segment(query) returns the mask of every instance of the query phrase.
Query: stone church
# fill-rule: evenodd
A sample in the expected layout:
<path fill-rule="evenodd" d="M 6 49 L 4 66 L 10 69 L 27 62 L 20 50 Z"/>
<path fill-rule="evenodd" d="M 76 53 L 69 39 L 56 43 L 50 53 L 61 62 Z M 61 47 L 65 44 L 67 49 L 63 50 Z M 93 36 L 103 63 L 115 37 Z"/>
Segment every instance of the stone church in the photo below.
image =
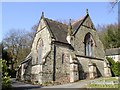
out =
<path fill-rule="evenodd" d="M 107 77 L 111 76 L 111 73 L 109 68 L 109 64 L 106 59 L 103 45 L 99 38 L 97 34 L 97 32 L 87 10 L 86 11 L 86 15 L 82 18 L 72 23 L 71 24 L 71 20 L 69 21 L 69 25 L 64 24 L 45 17 L 43 11 L 36 32 L 36 34 L 33 41 L 31 51 L 29 55 L 22 61 L 17 73 L 17 78 L 21 80 L 26 81 L 34 82 L 42 84 L 48 82 L 54 81 L 59 82 L 73 82 L 84 79 L 93 79 L 99 77 L 103 77 L 101 76 Z"/>

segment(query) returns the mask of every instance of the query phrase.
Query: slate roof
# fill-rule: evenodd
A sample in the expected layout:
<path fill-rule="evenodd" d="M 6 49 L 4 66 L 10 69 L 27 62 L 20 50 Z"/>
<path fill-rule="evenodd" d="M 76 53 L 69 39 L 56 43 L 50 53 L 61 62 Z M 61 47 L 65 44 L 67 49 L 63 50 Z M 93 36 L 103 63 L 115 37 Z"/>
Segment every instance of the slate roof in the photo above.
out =
<path fill-rule="evenodd" d="M 106 56 L 115 55 L 120 55 L 120 48 L 113 48 L 111 49 L 107 49 L 105 52 Z"/>
<path fill-rule="evenodd" d="M 52 20 L 53 19 L 44 18 L 44 19 L 46 22 L 50 30 L 50 31 L 55 39 L 57 41 L 65 43 L 68 43 L 66 39 L 68 31 L 68 25 L 64 24 L 63 23 Z M 88 15 L 87 15 L 82 18 L 73 23 L 72 26 L 73 30 L 73 34 L 75 34 L 77 30 L 85 20 L 86 19 Z"/>
<path fill-rule="evenodd" d="M 31 53 L 31 51 L 26 58 L 21 62 L 21 64 L 29 61 L 32 60 Z"/>
<path fill-rule="evenodd" d="M 68 29 L 68 25 L 60 23 L 61 22 L 54 21 L 50 19 L 46 18 L 45 19 L 45 20 L 48 26 L 51 31 L 51 32 L 53 35 L 56 41 L 65 42 L 63 43 L 68 43 L 66 39 L 67 35 L 68 30 L 67 32 Z"/>
<path fill-rule="evenodd" d="M 72 27 L 74 31 L 77 30 L 77 29 L 82 22 L 83 22 L 84 18 L 84 17 L 76 21 L 72 24 Z"/>

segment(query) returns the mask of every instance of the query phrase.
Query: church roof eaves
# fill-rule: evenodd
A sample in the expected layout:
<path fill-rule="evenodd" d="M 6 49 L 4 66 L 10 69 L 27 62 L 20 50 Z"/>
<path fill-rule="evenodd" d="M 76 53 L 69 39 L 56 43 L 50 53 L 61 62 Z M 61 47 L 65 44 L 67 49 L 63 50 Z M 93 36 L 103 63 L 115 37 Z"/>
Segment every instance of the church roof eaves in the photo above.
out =
<path fill-rule="evenodd" d="M 105 52 L 106 56 L 116 55 L 120 55 L 120 47 L 118 48 L 114 48 L 108 49 L 107 48 Z"/>

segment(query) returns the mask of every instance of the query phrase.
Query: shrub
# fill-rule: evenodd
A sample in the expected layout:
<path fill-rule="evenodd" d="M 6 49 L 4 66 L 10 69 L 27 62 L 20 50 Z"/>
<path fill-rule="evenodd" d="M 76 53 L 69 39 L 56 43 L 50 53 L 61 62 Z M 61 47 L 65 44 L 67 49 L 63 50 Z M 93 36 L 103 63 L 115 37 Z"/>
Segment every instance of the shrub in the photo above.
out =
<path fill-rule="evenodd" d="M 106 58 L 110 64 L 110 66 L 113 76 L 120 76 L 120 62 L 116 62 L 111 58 L 108 57 Z"/>
<path fill-rule="evenodd" d="M 6 71 L 4 75 L 6 75 L 2 77 L 2 89 L 6 89 L 10 87 L 11 86 L 10 77 L 10 75 L 9 77 L 7 72 Z"/>
<path fill-rule="evenodd" d="M 4 60 L 0 60 L 0 63 L 2 71 L 2 89 L 4 90 L 10 87 L 11 86 L 10 77 L 9 75 L 8 77 L 8 71 L 7 73 L 8 68 L 6 64 L 8 62 Z"/>

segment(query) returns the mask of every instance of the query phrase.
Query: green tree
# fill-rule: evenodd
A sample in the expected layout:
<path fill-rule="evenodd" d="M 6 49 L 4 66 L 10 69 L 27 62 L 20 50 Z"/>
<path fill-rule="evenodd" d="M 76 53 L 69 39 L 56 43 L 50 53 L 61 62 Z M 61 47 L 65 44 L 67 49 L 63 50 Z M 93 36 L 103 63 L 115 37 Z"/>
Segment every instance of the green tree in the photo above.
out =
<path fill-rule="evenodd" d="M 7 53 L 7 50 L 2 49 L 2 59 L 7 61 L 6 65 L 9 67 L 9 65 L 11 65 L 11 69 L 13 69 L 13 66 L 14 62 L 12 62 L 12 57 L 9 53 L 8 51 Z"/>
<path fill-rule="evenodd" d="M 105 38 L 108 43 L 109 47 L 108 45 L 108 48 L 112 48 L 117 47 L 117 32 L 116 34 L 117 29 L 116 32 L 113 27 L 114 26 L 108 26 L 107 31 L 107 33 L 106 38 Z"/>
<path fill-rule="evenodd" d="M 113 48 L 117 48 L 120 47 L 120 29 L 118 28 L 118 24 L 109 24 L 111 25 L 103 26 L 99 27 L 98 30 L 99 30 L 98 33 L 101 40 L 103 44 L 105 49 Z"/>
<path fill-rule="evenodd" d="M 116 62 L 111 58 L 107 57 L 107 59 L 109 62 L 110 66 L 113 76 L 120 76 L 120 71 L 119 73 L 120 69 L 120 62 Z"/>

